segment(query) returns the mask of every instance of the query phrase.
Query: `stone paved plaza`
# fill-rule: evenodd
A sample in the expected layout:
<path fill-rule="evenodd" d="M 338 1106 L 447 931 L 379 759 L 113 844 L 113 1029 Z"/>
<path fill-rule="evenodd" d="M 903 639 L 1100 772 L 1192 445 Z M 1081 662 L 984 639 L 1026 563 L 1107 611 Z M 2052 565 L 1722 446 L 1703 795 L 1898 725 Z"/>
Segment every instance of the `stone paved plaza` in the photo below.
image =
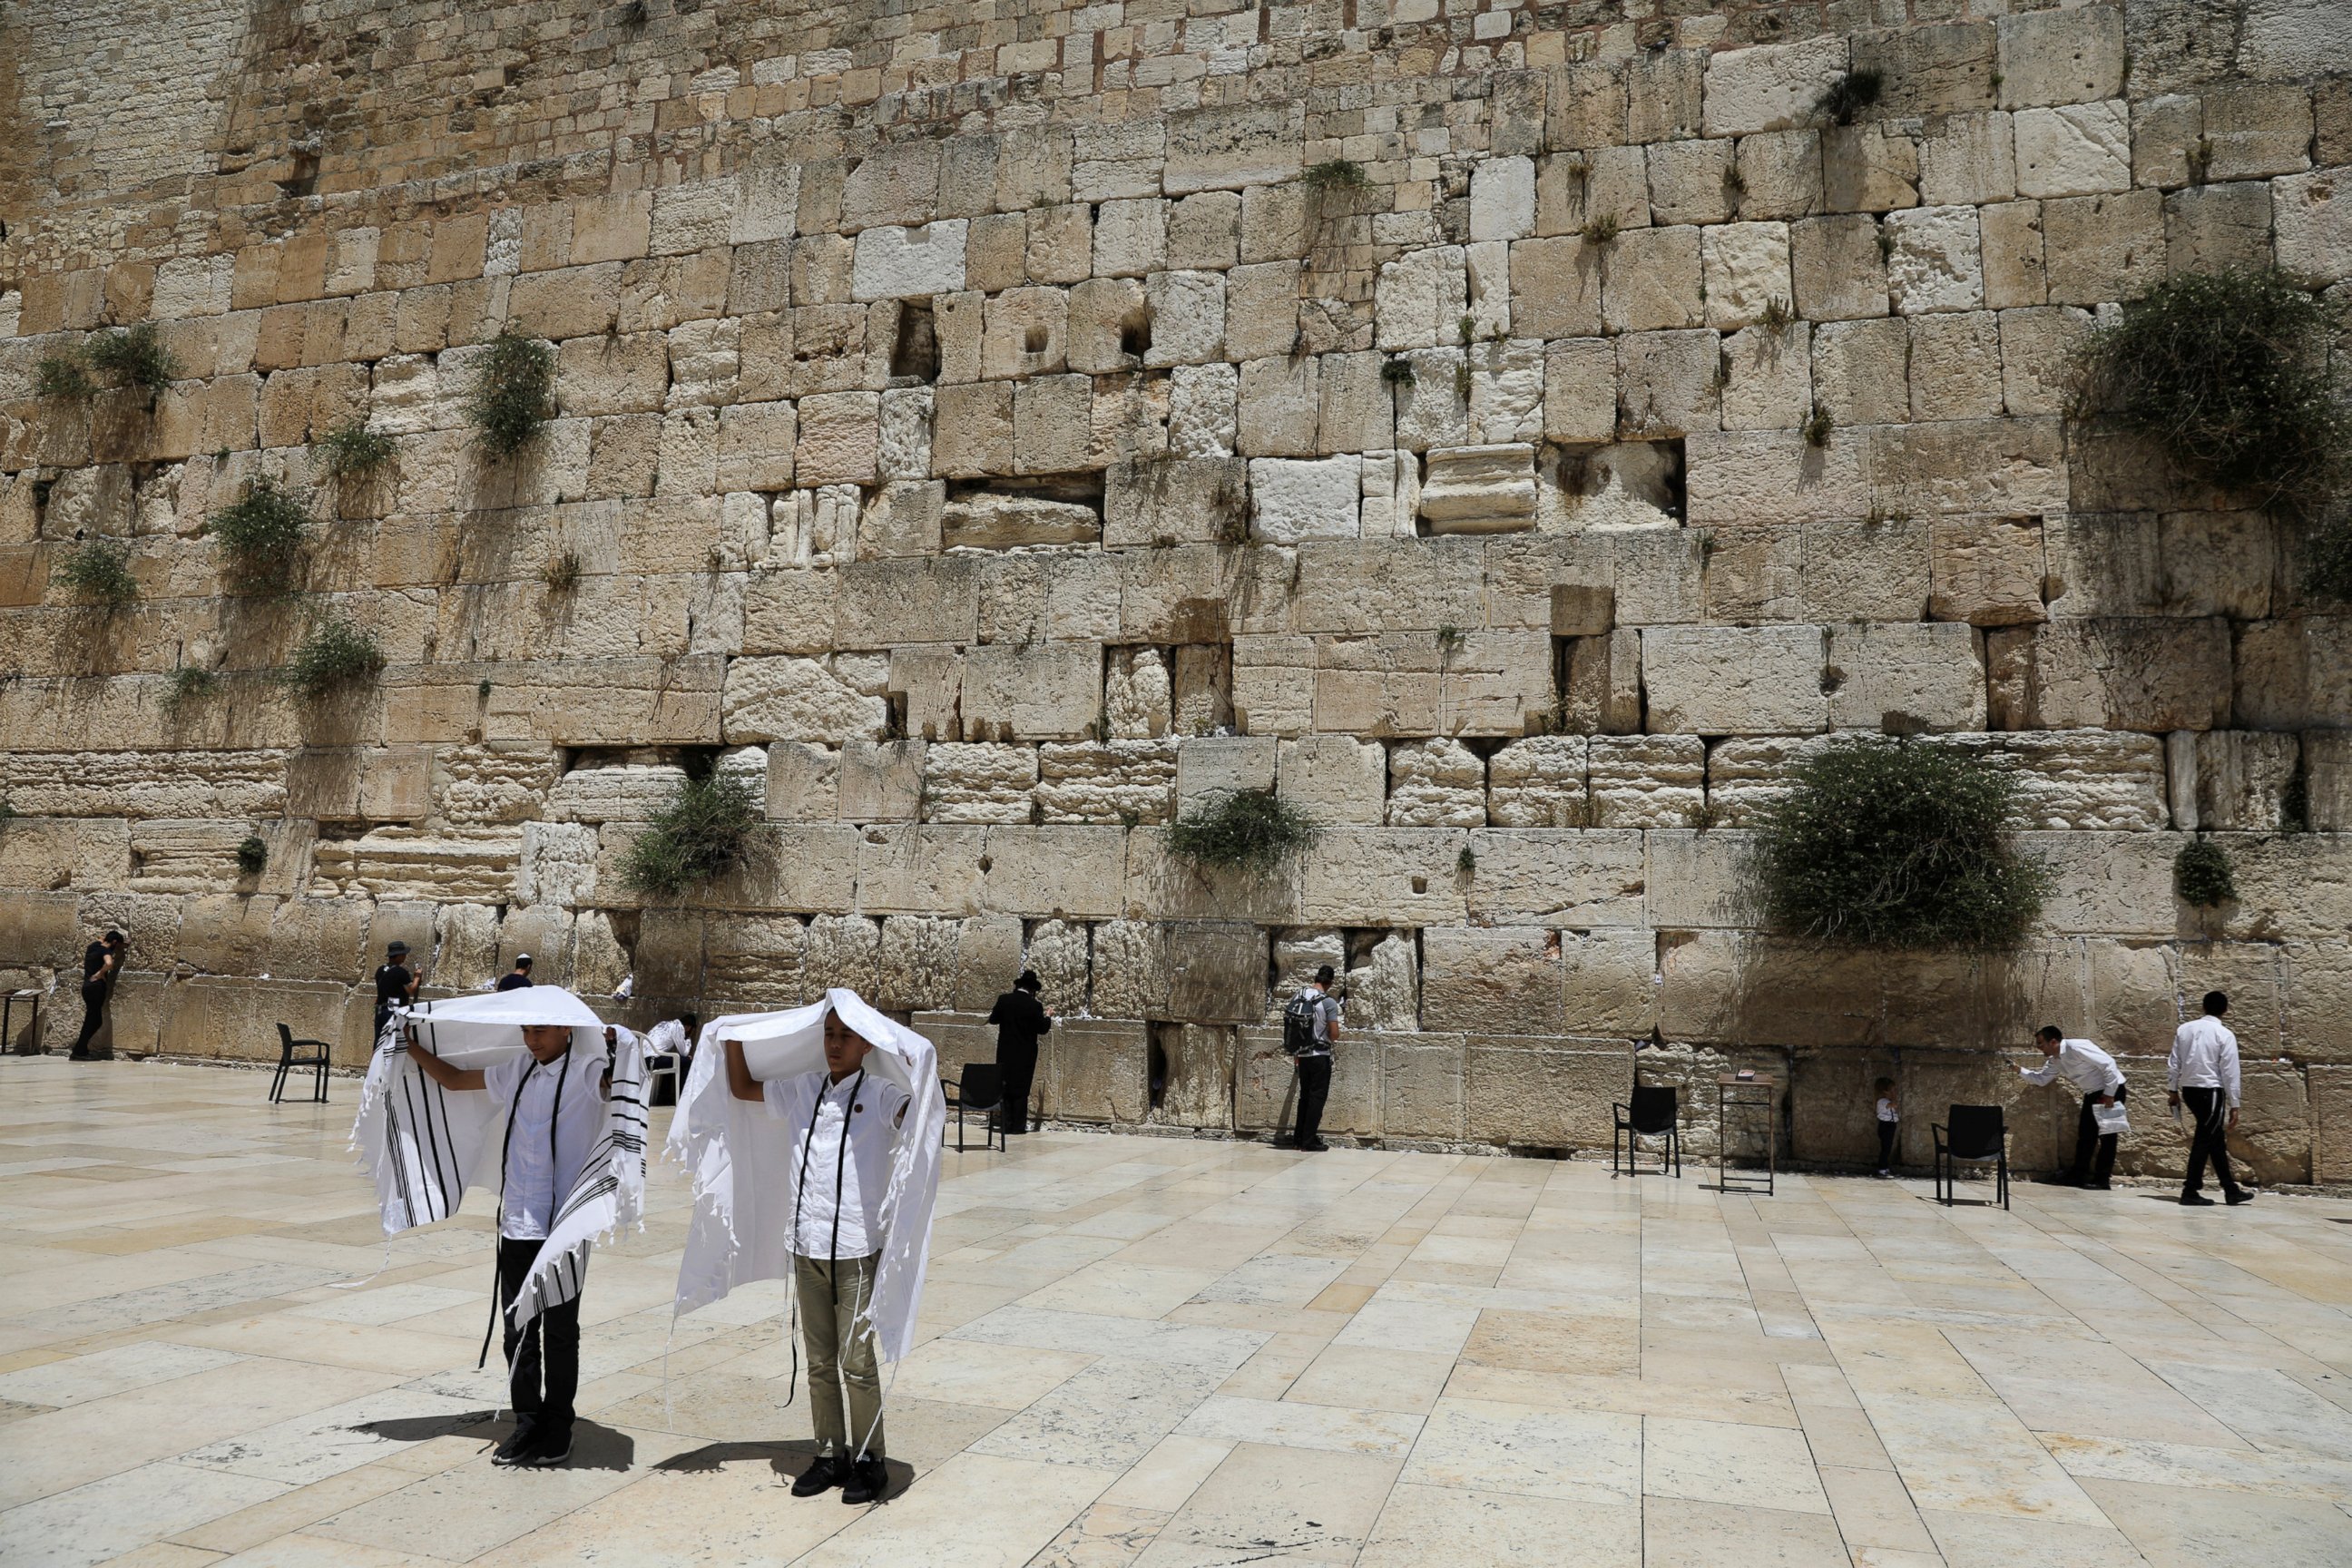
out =
<path fill-rule="evenodd" d="M 890 1405 L 893 1500 L 869 1510 L 785 1492 L 806 1454 L 804 1409 L 777 1405 L 788 1365 L 770 1291 L 745 1291 L 669 1329 L 688 1194 L 675 1168 L 656 1167 L 646 1229 L 595 1261 L 586 1299 L 582 1438 L 571 1469 L 513 1475 L 489 1466 L 498 1380 L 476 1371 L 490 1262 L 480 1195 L 458 1223 L 400 1239 L 386 1270 L 372 1196 L 344 1149 L 357 1084 L 338 1079 L 331 1106 L 268 1106 L 257 1073 L 36 1058 L 0 1066 L 0 1560 L 14 1568 L 91 1563 L 774 1563 L 1171 1568 L 1261 1563 L 2019 1568 L 2248 1561 L 2281 1568 L 2352 1562 L 2352 1202 L 2272 1194 L 2248 1210 L 2182 1211 L 2152 1188 L 2096 1194 L 2022 1185 L 2012 1209 L 1932 1206 L 1923 1181 L 1783 1178 L 1777 1198 L 1718 1197 L 1702 1172 L 1627 1183 L 1596 1164 L 1348 1150 L 1312 1159 L 1232 1142 L 1052 1131 L 1001 1154 L 949 1155 L 919 1349 L 901 1367 Z"/>

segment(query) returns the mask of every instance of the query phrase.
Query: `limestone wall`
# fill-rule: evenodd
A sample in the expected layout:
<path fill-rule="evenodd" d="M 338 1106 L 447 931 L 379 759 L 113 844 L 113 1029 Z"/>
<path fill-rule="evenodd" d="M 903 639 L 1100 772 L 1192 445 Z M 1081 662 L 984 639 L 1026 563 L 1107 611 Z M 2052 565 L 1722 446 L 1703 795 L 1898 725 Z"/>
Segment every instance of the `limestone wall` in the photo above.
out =
<path fill-rule="evenodd" d="M 1345 967 L 1350 1028 L 1332 1120 L 1364 1137 L 1591 1149 L 1633 1071 L 1691 1086 L 1696 1148 L 1712 1147 L 1712 1073 L 1750 1062 L 1789 1075 L 1799 1156 L 1862 1158 L 1871 1076 L 1903 1077 L 1919 1130 L 1950 1099 L 2007 1099 L 2033 1159 L 2072 1136 L 2056 1094 L 2022 1094 L 2000 1057 L 2046 1018 L 2108 1042 L 2147 1084 L 2185 997 L 2224 984 L 2254 1072 L 2246 1135 L 2273 1178 L 2352 1177 L 2352 616 L 2305 599 L 2293 535 L 2065 415 L 2063 360 L 2103 309 L 2169 272 L 2266 263 L 2352 291 L 2352 85 L 2345 15 L 2308 4 L 1726 7 L 1676 18 L 1626 5 L 954 5 L 277 4 L 123 7 L 72 0 L 0 19 L 0 980 L 58 988 L 44 1031 L 68 1038 L 73 955 L 105 923 L 131 933 L 118 1047 L 253 1057 L 282 1020 L 362 1056 L 373 954 L 405 937 L 439 988 L 477 986 L 527 948 L 547 978 L 604 993 L 634 973 L 636 1014 L 787 1004 L 843 983 L 921 1016 L 956 1059 L 986 1048 L 974 1016 L 1024 962 L 1063 1012 L 1042 1091 L 1066 1118 L 1250 1130 L 1283 1113 L 1267 1026 L 1282 987 L 1322 961 Z M 2014 767 L 2056 888 L 2043 932 L 2011 959 L 1825 957 L 1756 935 L 1738 889 L 1744 824 L 1809 745 L 1895 716 Z M 623 889 L 619 858 L 690 768 L 756 778 L 773 831 L 756 864 L 676 905 Z M 1294 876 L 1204 877 L 1167 853 L 1166 826 L 1193 797 L 1236 785 L 1280 789 L 1328 829 Z M 226 595 L 205 520 L 259 475 L 284 477 L 325 517 L 298 601 Z M 557 344 L 559 416 L 519 461 L 486 463 L 462 416 L 480 345 L 509 321 Z M 157 322 L 182 374 L 159 397 L 37 398 L 36 365 L 107 323 Z M 322 605 L 372 629 L 390 663 L 362 696 L 305 704 L 271 676 Z M 66 542 L 129 537 L 142 595 L 119 612 L 79 605 L 50 576 Z M 2173 900 L 2170 861 L 2196 827 L 2230 846 L 2243 901 L 2208 916 Z M 327 480 L 310 443 L 352 418 L 394 438 L 395 459 L 368 482 Z M 1817 104 L 1850 74 L 1877 73 L 1878 99 L 1842 125 Z M 218 672 L 210 696 L 165 701 L 181 667 Z M 2178 1160 L 2152 1114 L 2133 1161 Z"/>

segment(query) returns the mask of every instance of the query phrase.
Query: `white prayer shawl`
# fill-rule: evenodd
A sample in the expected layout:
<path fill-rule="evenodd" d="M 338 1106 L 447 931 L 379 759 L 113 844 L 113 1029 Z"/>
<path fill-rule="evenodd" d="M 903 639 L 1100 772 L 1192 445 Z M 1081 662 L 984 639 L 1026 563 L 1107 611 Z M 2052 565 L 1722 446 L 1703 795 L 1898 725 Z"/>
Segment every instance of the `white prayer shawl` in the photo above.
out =
<path fill-rule="evenodd" d="M 875 1047 L 865 1058 L 865 1069 L 907 1091 L 910 1102 L 893 1142 L 891 1171 L 882 1206 L 883 1240 L 875 1285 L 866 1315 L 884 1360 L 898 1362 L 912 1349 L 939 1180 L 945 1106 L 933 1043 L 875 1011 L 848 989 L 835 988 L 821 1002 L 784 1012 L 722 1017 L 703 1026 L 666 1149 L 691 1172 L 695 1208 L 678 1281 L 675 1310 L 681 1315 L 719 1300 L 740 1284 L 793 1276 L 792 1131 L 761 1103 L 736 1100 L 729 1087 L 720 1041 L 740 1039 L 751 1076 L 763 1081 L 824 1070 L 824 1019 L 834 1012 Z"/>
<path fill-rule="evenodd" d="M 501 1185 L 509 1104 L 484 1091 L 446 1092 L 415 1066 L 403 1044 L 402 1026 L 414 1022 L 421 1042 L 455 1068 L 484 1070 L 525 1051 L 521 1031 L 527 1024 L 571 1027 L 573 1081 L 593 1086 L 605 1063 L 604 1024 L 583 1001 L 561 987 L 537 985 L 395 1008 L 375 1047 L 352 1133 L 352 1145 L 377 1186 L 387 1237 L 455 1215 L 469 1184 L 496 1194 Z M 591 1244 L 643 1219 L 646 1131 L 642 1042 L 625 1029 L 616 1031 L 611 1089 L 601 1130 L 552 1218 L 530 1275 L 506 1310 L 518 1330 L 545 1309 L 578 1299 Z"/>

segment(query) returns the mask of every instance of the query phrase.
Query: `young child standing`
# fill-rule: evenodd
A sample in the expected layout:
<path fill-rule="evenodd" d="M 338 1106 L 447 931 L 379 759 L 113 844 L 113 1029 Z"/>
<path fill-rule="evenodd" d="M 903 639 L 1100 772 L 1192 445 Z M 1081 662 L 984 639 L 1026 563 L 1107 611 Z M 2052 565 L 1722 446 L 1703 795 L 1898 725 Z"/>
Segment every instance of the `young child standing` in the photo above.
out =
<path fill-rule="evenodd" d="M 1899 1128 L 1899 1100 L 1895 1081 L 1891 1077 L 1880 1077 L 1875 1080 L 1874 1089 L 1877 1096 L 1874 1111 L 1878 1143 L 1878 1168 L 1875 1173 L 1878 1178 L 1890 1178 Z"/>
<path fill-rule="evenodd" d="M 794 1149 L 791 1168 L 793 1215 L 791 1240 L 799 1317 L 807 1357 L 813 1433 L 824 1452 L 793 1481 L 792 1494 L 804 1498 L 841 1486 L 845 1504 L 860 1505 L 878 1500 L 887 1486 L 877 1338 L 871 1305 L 885 1242 L 885 1205 L 893 1165 L 893 1145 L 911 1102 L 906 1090 L 865 1068 L 871 1046 L 838 1012 L 823 1017 L 824 1070 L 762 1080 L 752 1076 L 740 1039 L 722 1041 L 729 1091 L 738 1100 L 760 1102 L 785 1124 Z"/>
<path fill-rule="evenodd" d="M 446 1091 L 484 1092 L 509 1110 L 504 1142 L 498 1258 L 499 1301 L 502 1307 L 519 1295 L 605 1122 L 615 1030 L 606 1027 L 602 1052 L 576 1049 L 572 1026 L 533 1024 L 520 1027 L 526 1051 L 483 1070 L 455 1068 L 426 1048 L 412 1048 L 412 1058 L 425 1076 Z M 516 1428 L 493 1457 L 498 1465 L 544 1468 L 562 1465 L 571 1458 L 579 1371 L 580 1301 L 577 1297 L 545 1309 L 520 1328 L 501 1310 Z"/>

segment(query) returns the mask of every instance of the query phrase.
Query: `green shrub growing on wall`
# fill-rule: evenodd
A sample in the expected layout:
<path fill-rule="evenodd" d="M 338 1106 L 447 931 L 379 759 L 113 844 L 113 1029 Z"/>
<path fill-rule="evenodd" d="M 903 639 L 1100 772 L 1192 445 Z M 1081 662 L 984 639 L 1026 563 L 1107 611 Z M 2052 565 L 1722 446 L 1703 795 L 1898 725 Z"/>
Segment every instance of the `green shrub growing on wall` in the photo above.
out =
<path fill-rule="evenodd" d="M 673 898 L 742 863 L 765 830 L 763 804 L 749 783 L 739 776 L 716 773 L 686 782 L 672 803 L 655 814 L 646 829 L 629 847 L 620 870 L 625 886 L 645 894 Z"/>
<path fill-rule="evenodd" d="M 2047 882 L 2046 868 L 2018 852 L 2004 833 L 2015 789 L 2011 775 L 1980 758 L 1949 748 L 1912 742 L 1858 737 L 1832 742 L 1798 765 L 1789 791 L 1763 811 L 1751 866 L 1768 926 L 1784 933 L 1853 945 L 1895 948 L 2011 945 L 2025 935 L 2039 914 Z"/>
<path fill-rule="evenodd" d="M 320 617 L 303 642 L 295 649 L 280 676 L 286 684 L 305 700 L 318 700 L 375 677 L 386 661 L 375 638 L 337 612 Z"/>
<path fill-rule="evenodd" d="M 2124 302 L 2115 321 L 2092 332 L 2073 356 L 2074 416 L 2147 437 L 2203 477 L 2266 501 L 2281 499 L 2300 502 L 2341 489 L 2352 455 L 2352 374 L 2329 361 L 2330 340 L 2342 325 L 2342 311 L 2273 269 L 2176 276 Z"/>
<path fill-rule="evenodd" d="M 125 330 L 100 332 L 89 340 L 83 350 L 89 363 L 100 373 L 115 378 L 121 384 L 141 387 L 152 398 L 180 374 L 180 365 L 163 344 L 153 322 L 142 322 Z"/>
<path fill-rule="evenodd" d="M 44 357 L 36 366 L 35 387 L 37 396 L 44 399 L 85 400 L 93 396 L 98 389 L 85 360 L 77 350 Z"/>
<path fill-rule="evenodd" d="M 394 456 L 394 445 L 392 437 L 369 429 L 363 421 L 355 419 L 335 426 L 313 444 L 320 458 L 320 469 L 327 478 L 366 479 Z"/>
<path fill-rule="evenodd" d="M 2237 900 L 2239 894 L 2234 883 L 2233 862 L 2224 847 L 2210 839 L 2198 838 L 2185 845 L 2175 858 L 2174 878 L 2177 895 L 2185 902 L 2202 908 L 2211 908 Z"/>
<path fill-rule="evenodd" d="M 1310 166 L 1304 172 L 1303 178 L 1308 188 L 1318 191 L 1363 187 L 1369 184 L 1369 177 L 1360 164 L 1348 159 L 1331 159 Z"/>
<path fill-rule="evenodd" d="M 1240 869 L 1265 875 L 1281 867 L 1290 857 L 1312 845 L 1319 832 L 1310 816 L 1269 790 L 1211 791 L 1189 806 L 1169 831 L 1170 851 L 1203 867 Z"/>
<path fill-rule="evenodd" d="M 268 858 L 268 846 L 258 836 L 247 836 L 236 848 L 235 856 L 241 873 L 247 876 L 257 876 L 265 868 Z"/>
<path fill-rule="evenodd" d="M 219 688 L 219 678 L 215 672 L 201 667 L 184 665 L 174 669 L 168 678 L 162 705 L 167 716 L 177 718 L 192 706 L 210 696 Z"/>
<path fill-rule="evenodd" d="M 126 605 L 137 597 L 138 586 L 131 565 L 131 549 L 130 541 L 100 536 L 79 541 L 62 552 L 53 574 L 58 583 L 81 600 L 111 607 Z"/>
<path fill-rule="evenodd" d="M 236 501 L 210 516 L 206 530 L 225 553 L 227 577 L 235 586 L 245 592 L 282 593 L 292 591 L 301 563 L 301 545 L 313 520 L 300 500 L 277 480 L 265 476 L 252 480 Z"/>
<path fill-rule="evenodd" d="M 494 458 L 509 458 L 530 443 L 554 413 L 555 353 L 551 344 L 528 335 L 510 322 L 491 341 L 478 365 L 466 412 L 482 450 Z"/>

